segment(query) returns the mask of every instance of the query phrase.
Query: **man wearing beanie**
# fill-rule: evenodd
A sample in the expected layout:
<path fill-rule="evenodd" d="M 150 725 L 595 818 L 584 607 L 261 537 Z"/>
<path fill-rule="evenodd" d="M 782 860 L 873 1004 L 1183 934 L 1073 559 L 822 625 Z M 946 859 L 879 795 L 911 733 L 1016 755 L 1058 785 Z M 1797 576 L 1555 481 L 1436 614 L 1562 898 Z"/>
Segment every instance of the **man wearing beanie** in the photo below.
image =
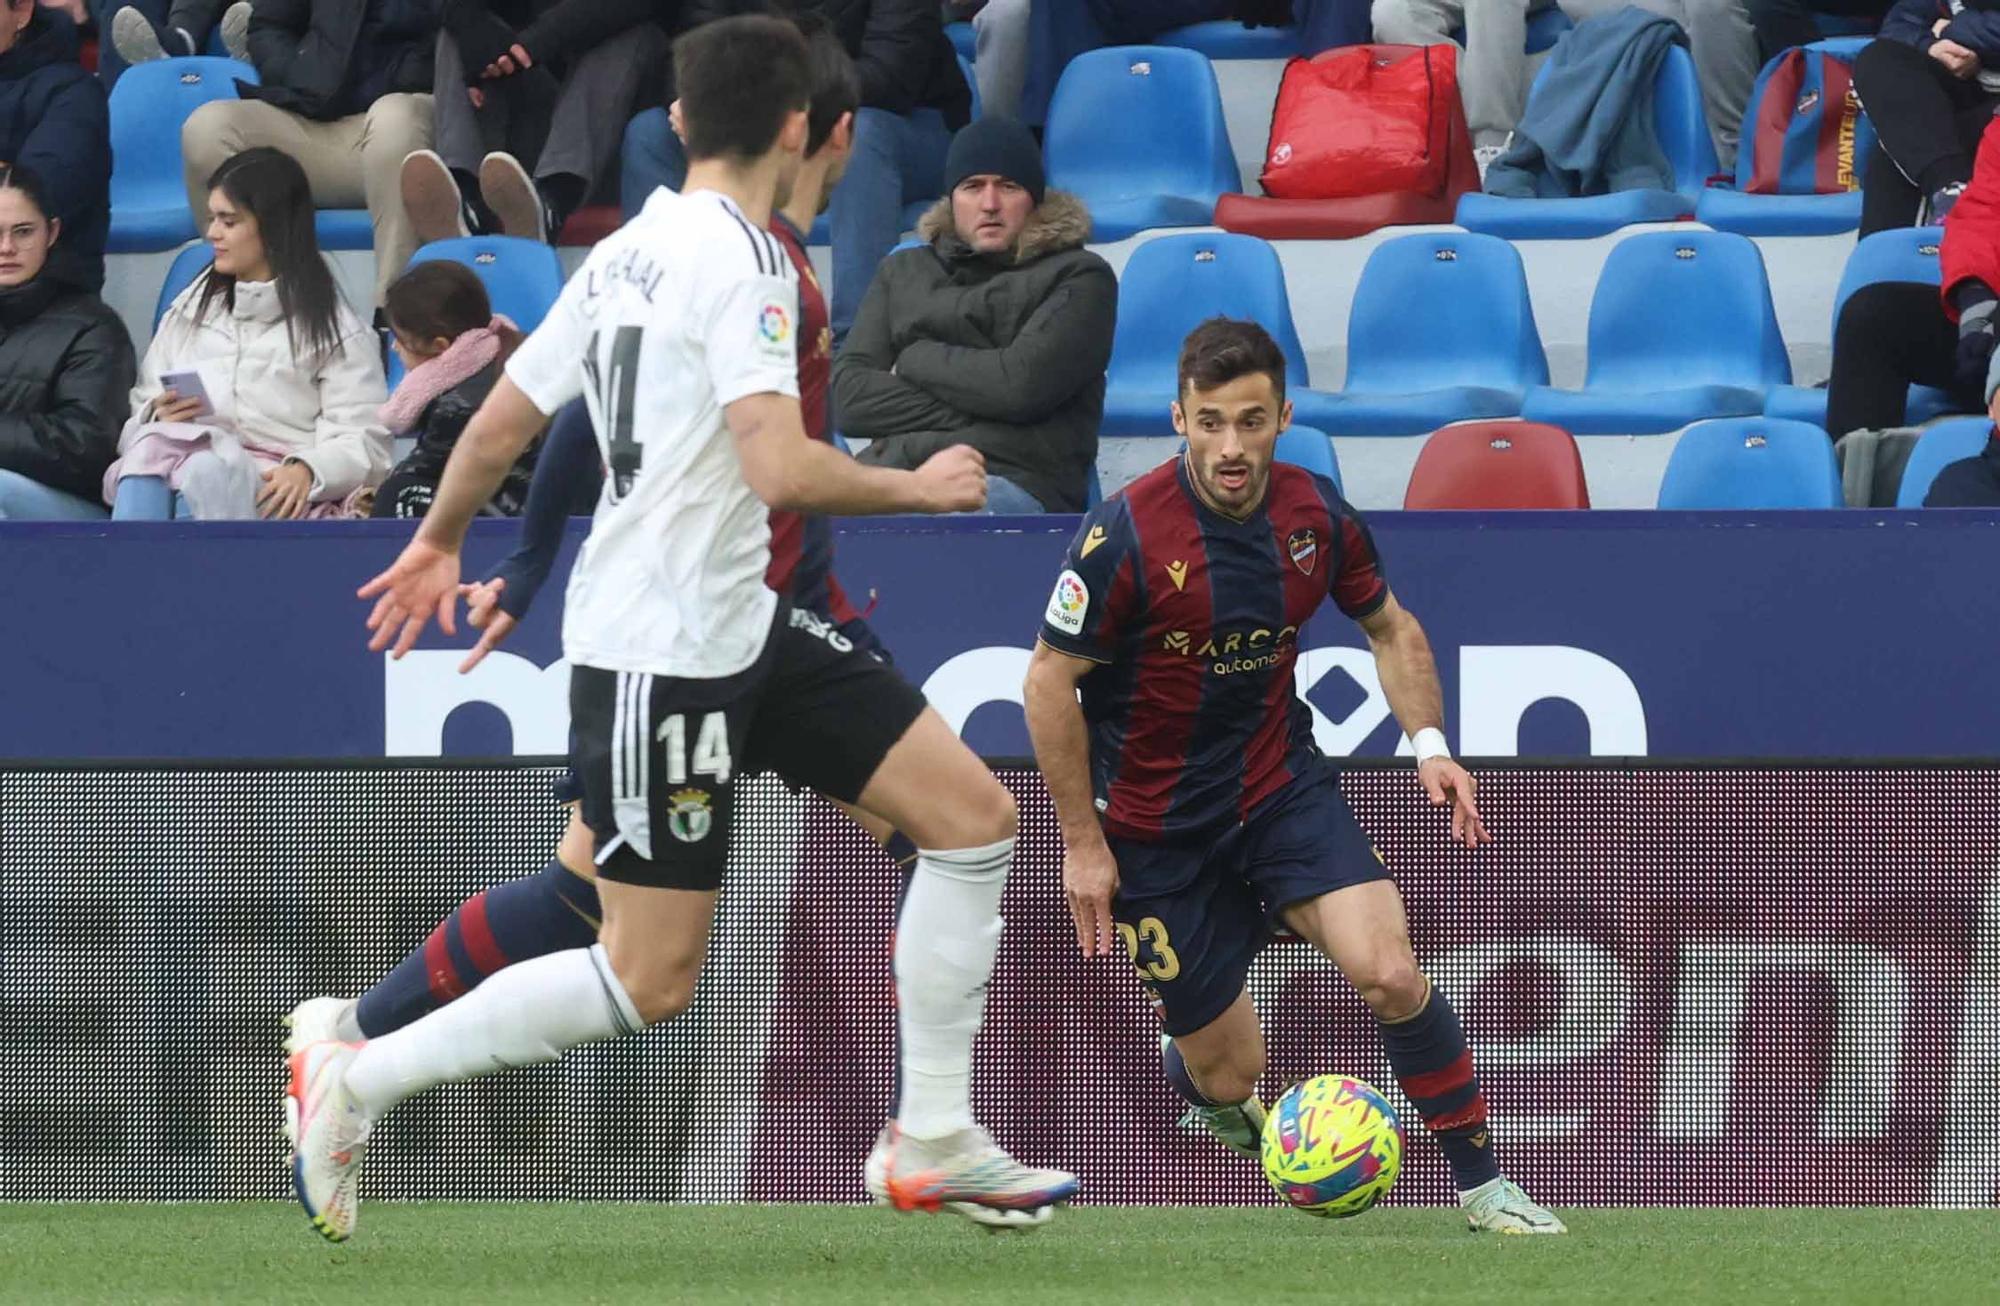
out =
<path fill-rule="evenodd" d="M 1109 265 L 1083 247 L 1090 230 L 1089 214 L 1075 195 L 1046 189 L 1039 147 L 1027 129 L 1009 118 L 984 117 L 956 133 L 947 156 L 946 193 L 917 225 L 925 244 L 885 259 L 868 289 L 834 370 L 833 389 L 838 424 L 846 435 L 871 441 L 859 458 L 883 466 L 914 469 L 939 448 L 968 442 L 986 457 L 989 511 L 997 513 L 1081 512 L 1096 449 L 1116 313 L 1117 283 Z"/>

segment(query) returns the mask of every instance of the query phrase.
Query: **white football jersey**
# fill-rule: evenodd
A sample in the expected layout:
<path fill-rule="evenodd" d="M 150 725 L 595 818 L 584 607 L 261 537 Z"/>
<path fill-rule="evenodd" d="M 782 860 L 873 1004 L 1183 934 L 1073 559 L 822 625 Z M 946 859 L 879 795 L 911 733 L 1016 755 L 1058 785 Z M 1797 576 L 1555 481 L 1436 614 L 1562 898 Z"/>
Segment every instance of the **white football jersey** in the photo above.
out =
<path fill-rule="evenodd" d="M 509 359 L 506 374 L 544 414 L 583 394 L 608 470 L 591 529 L 570 577 L 563 631 L 565 654 L 574 666 L 712 680 L 744 671 L 761 653 L 778 600 L 763 581 L 769 560 L 768 509 L 745 482 L 722 409 L 739 398 L 770 391 L 797 397 L 795 272 L 779 243 L 718 192 L 681 194 L 660 189 L 635 218 L 596 246 L 543 322 Z"/>

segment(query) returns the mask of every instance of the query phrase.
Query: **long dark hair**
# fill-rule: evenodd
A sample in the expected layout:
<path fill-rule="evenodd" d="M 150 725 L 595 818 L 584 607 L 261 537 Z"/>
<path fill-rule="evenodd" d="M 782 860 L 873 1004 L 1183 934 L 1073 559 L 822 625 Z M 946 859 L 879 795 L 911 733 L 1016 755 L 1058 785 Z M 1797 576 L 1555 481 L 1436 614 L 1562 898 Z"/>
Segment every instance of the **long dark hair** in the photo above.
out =
<path fill-rule="evenodd" d="M 494 325 L 494 315 L 486 288 L 475 271 L 451 259 L 434 259 L 414 264 L 389 286 L 384 297 L 384 312 L 392 328 L 425 343 L 437 337 L 455 341 L 463 333 Z M 497 326 L 503 360 L 521 342 L 520 331 Z"/>
<path fill-rule="evenodd" d="M 340 296 L 317 245 L 311 189 L 303 169 L 292 157 L 273 147 L 253 147 L 226 160 L 208 180 L 209 190 L 221 190 L 231 203 L 254 218 L 271 267 L 292 350 L 322 360 L 341 351 Z M 194 318 L 202 322 L 216 299 L 233 309 L 236 277 L 217 271 L 211 262 Z"/>

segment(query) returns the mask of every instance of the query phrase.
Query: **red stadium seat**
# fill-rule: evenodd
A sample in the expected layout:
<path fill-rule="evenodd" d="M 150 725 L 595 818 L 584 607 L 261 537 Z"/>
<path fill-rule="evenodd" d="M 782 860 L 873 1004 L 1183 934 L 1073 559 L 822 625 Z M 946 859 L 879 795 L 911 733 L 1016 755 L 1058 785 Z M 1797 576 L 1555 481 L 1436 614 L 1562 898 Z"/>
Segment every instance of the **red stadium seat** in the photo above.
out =
<path fill-rule="evenodd" d="M 561 246 L 592 246 L 622 226 L 622 216 L 616 204 L 584 206 L 571 214 L 559 233 L 556 243 Z"/>
<path fill-rule="evenodd" d="M 1401 191 L 1321 200 L 1283 199 L 1243 194 L 1222 195 L 1215 209 L 1215 224 L 1225 230 L 1276 240 L 1350 239 L 1390 226 L 1453 223 L 1460 196 L 1480 190 L 1480 178 L 1462 105 L 1455 102 L 1452 109 L 1449 168 L 1443 195 Z"/>
<path fill-rule="evenodd" d="M 1413 469 L 1403 506 L 1407 509 L 1587 509 L 1591 505 L 1576 439 L 1558 426 L 1522 421 L 1466 422 L 1441 428 L 1429 437 Z"/>

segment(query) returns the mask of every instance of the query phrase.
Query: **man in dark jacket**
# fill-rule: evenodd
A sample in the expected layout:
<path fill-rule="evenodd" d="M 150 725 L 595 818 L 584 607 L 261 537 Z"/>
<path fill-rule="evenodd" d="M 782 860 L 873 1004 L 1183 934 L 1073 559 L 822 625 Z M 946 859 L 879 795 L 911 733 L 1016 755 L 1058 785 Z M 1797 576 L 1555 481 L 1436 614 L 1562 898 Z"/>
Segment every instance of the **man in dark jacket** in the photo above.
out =
<path fill-rule="evenodd" d="M 43 178 L 51 215 L 62 223 L 62 241 L 50 254 L 49 275 L 95 293 L 104 283 L 104 250 L 108 228 L 111 158 L 107 104 L 102 84 L 78 64 L 78 37 L 74 24 L 63 14 L 37 9 L 34 0 L 5 0 L 0 5 L 0 161 L 25 165 Z"/>
<path fill-rule="evenodd" d="M 836 342 L 845 337 L 877 266 L 903 233 L 903 206 L 938 194 L 950 132 L 970 119 L 970 91 L 943 28 L 939 0 L 794 0 L 788 9 L 822 14 L 855 60 L 862 84 L 862 107 L 856 117 L 852 160 L 829 205 L 834 273 L 829 313 Z M 657 186 L 680 187 L 687 165 L 664 108 L 641 113 L 627 129 L 623 150 L 623 210 L 629 219 Z M 771 8 L 770 0 L 689 0 L 687 26 L 730 14 Z"/>
<path fill-rule="evenodd" d="M 2000 106 L 2000 0 L 1900 0 L 1884 19 L 1879 36 L 1854 59 L 1854 87 L 1877 133 L 1877 146 L 1864 180 L 1861 235 L 1912 224 L 1942 223 L 1973 174 L 1973 157 L 1986 125 Z"/>
<path fill-rule="evenodd" d="M 614 159 L 643 83 L 653 94 L 670 46 L 656 0 L 445 0 L 434 85 L 436 152 L 419 151 L 404 162 L 401 190 L 420 243 L 484 229 L 549 243 Z"/>
<path fill-rule="evenodd" d="M 316 203 L 323 208 L 367 207 L 373 224 L 378 297 L 402 270 L 416 246 L 398 188 L 403 158 L 431 144 L 433 55 L 438 31 L 436 0 L 256 0 L 247 39 L 262 84 L 238 83 L 239 100 L 206 103 L 189 117 L 182 130 L 184 172 L 196 225 L 206 227 L 209 177 L 224 161 L 253 146 L 273 146 L 294 157 L 305 169 Z"/>
<path fill-rule="evenodd" d="M 988 512 L 1081 512 L 1094 459 L 1116 314 L 1117 282 L 1105 260 L 1083 248 L 1091 223 L 1081 201 L 1062 191 L 1046 191 L 1039 150 L 1025 126 L 989 116 L 958 132 L 949 151 L 946 194 L 918 225 L 928 245 L 886 259 L 869 290 L 834 370 L 835 413 L 845 434 L 871 440 L 859 459 L 883 466 L 914 468 L 942 447 L 966 442 L 981 451 L 988 468 Z"/>

